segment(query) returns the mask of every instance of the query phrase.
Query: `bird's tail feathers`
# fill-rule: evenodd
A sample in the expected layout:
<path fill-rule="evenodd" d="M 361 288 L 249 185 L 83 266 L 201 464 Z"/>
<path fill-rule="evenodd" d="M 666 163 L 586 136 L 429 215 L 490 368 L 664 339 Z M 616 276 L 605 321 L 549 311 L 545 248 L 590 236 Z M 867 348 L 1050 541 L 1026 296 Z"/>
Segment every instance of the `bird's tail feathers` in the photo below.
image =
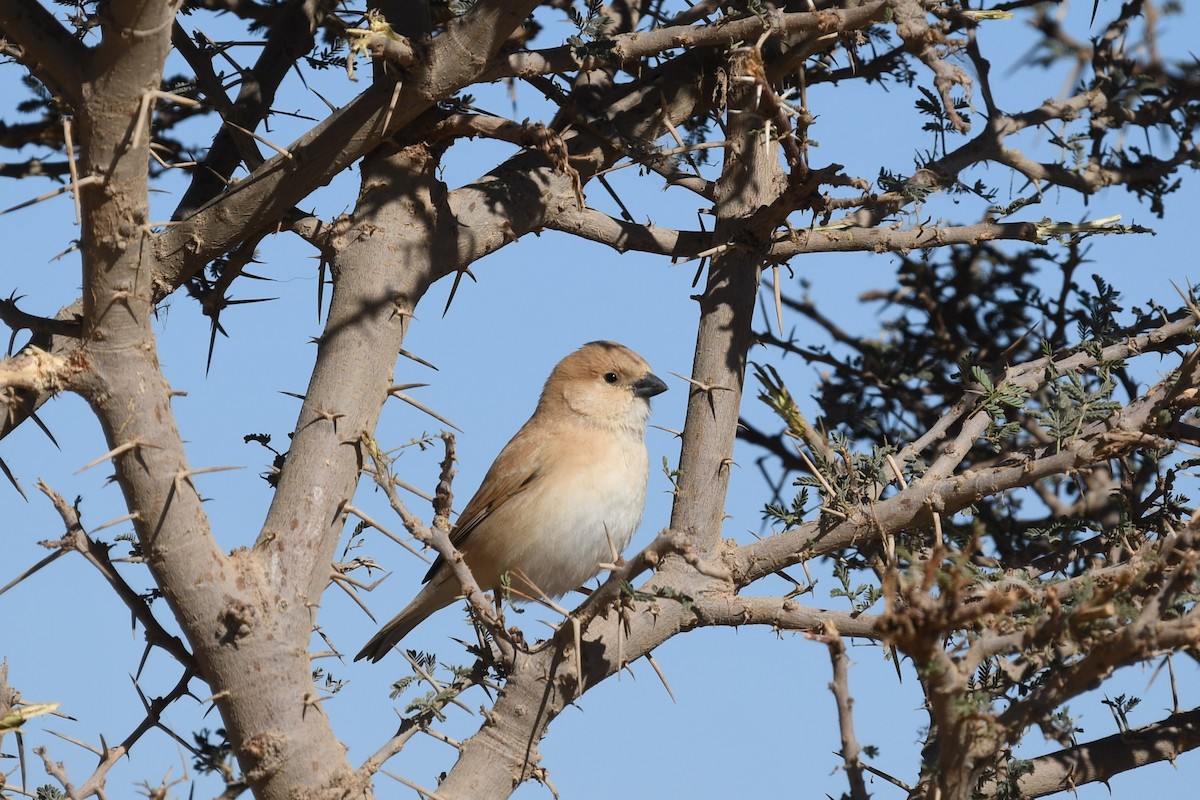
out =
<path fill-rule="evenodd" d="M 355 657 L 355 661 L 366 658 L 373 662 L 378 662 L 413 629 L 430 615 L 453 602 L 459 594 L 455 587 L 453 580 L 440 580 L 436 578 L 425 586 L 409 605 L 387 623 L 369 640 Z"/>

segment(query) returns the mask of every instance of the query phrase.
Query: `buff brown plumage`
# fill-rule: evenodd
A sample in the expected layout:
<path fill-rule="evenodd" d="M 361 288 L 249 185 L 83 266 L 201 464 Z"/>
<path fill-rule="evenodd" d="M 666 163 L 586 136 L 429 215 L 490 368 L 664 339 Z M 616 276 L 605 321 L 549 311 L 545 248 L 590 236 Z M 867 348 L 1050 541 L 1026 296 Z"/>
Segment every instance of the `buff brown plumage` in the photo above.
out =
<path fill-rule="evenodd" d="M 648 471 L 645 431 L 650 411 L 649 399 L 668 389 L 640 355 L 618 343 L 602 341 L 589 343 L 560 361 L 550 374 L 533 415 L 501 451 L 458 520 L 451 537 L 482 590 L 496 590 L 507 573 L 512 586 L 522 594 L 558 596 L 583 584 L 600 571 L 600 564 L 611 559 L 610 541 L 621 552 L 628 544 L 643 515 Z M 461 586 L 440 557 L 425 576 L 425 588 L 363 647 L 355 658 L 377 661 L 426 617 L 462 596 Z"/>

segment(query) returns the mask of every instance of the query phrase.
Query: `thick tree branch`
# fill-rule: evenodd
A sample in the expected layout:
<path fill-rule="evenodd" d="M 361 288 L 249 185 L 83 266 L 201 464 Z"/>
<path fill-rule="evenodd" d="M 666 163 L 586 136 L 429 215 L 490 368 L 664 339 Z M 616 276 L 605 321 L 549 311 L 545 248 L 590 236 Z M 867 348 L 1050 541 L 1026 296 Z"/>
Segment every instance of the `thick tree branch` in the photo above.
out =
<path fill-rule="evenodd" d="M 358 450 L 373 432 L 393 380 L 395 361 L 416 304 L 429 285 L 437 253 L 422 252 L 417 241 L 453 241 L 453 223 L 442 210 L 444 188 L 431 176 L 436 162 L 422 146 L 404 151 L 377 152 L 364 162 L 359 211 L 333 243 L 334 293 L 313 372 L 273 501 L 258 540 L 269 582 L 281 589 L 298 583 L 295 572 L 300 569 L 309 577 L 300 584 L 301 596 L 319 596 L 327 580 L 327 569 L 343 526 L 344 506 L 352 497 L 365 456 Z M 403 223 L 407 219 L 401 197 L 423 211 L 422 217 L 432 231 Z M 287 547 L 272 544 L 286 536 Z M 322 554 L 310 562 L 307 552 Z"/>
<path fill-rule="evenodd" d="M 693 257 L 714 246 L 713 234 L 702 231 L 682 231 L 657 227 L 652 221 L 642 224 L 617 219 L 591 208 L 580 208 L 567 198 L 559 197 L 551 201 L 557 212 L 547 216 L 546 227 L 606 245 L 621 253 L 631 250 L 684 258 Z"/>
<path fill-rule="evenodd" d="M 82 98 L 81 89 L 91 53 L 62 26 L 49 10 L 36 0 L 0 0 L 0 37 L 7 40 L 2 50 L 25 66 L 59 98 L 73 108 L 78 108 Z"/>
<path fill-rule="evenodd" d="M 157 299 L 151 248 L 147 244 L 150 106 L 161 83 L 176 7 L 128 0 L 106 4 L 102 22 L 103 37 L 96 49 L 96 72 L 87 86 L 79 116 L 80 168 L 84 174 L 104 176 L 103 186 L 81 192 L 83 277 L 82 350 L 85 368 L 75 385 L 100 419 L 146 563 L 188 639 L 201 676 L 209 684 L 245 777 L 261 800 L 294 797 L 300 787 L 338 785 L 354 774 L 324 715 L 304 712 L 315 691 L 305 646 L 313 626 L 307 600 L 320 592 L 295 596 L 270 594 L 248 550 L 226 555 L 214 542 L 194 477 L 209 470 L 190 468 L 171 406 L 172 395 L 158 363 L 153 314 Z M 246 669 L 246 652 L 253 652 L 270 670 Z"/>
<path fill-rule="evenodd" d="M 35 158 L 24 162 L 12 163 L 0 163 L 0 177 L 18 179 L 43 176 L 59 179 L 69 174 L 69 166 L 66 161 L 48 162 Z"/>
<path fill-rule="evenodd" d="M 286 148 L 290 156 L 276 155 L 194 214 L 154 238 L 154 253 L 158 267 L 156 282 L 164 296 L 211 261 L 254 234 L 266 230 L 316 188 L 323 185 L 375 147 L 381 140 L 408 124 L 435 103 L 473 81 L 484 60 L 497 50 L 537 4 L 531 0 L 515 3 L 483 1 L 455 20 L 434 40 L 422 70 L 399 85 L 379 81 Z"/>
<path fill-rule="evenodd" d="M 719 594 L 706 594 L 691 600 L 698 627 L 719 626 L 766 625 L 776 629 L 817 633 L 832 630 L 843 636 L 872 640 L 881 639 L 877 625 L 881 618 L 877 615 L 828 610 L 802 606 L 793 599 L 784 597 L 726 597 Z"/>
<path fill-rule="evenodd" d="M 280 84 L 299 58 L 312 49 L 315 32 L 321 20 L 337 4 L 324 0 L 309 2 L 290 2 L 283 6 L 282 14 L 271 25 L 264 47 L 253 67 L 242 71 L 238 97 L 231 103 L 219 82 L 210 79 L 200 81 L 209 100 L 221 114 L 223 121 L 254 131 L 270 111 Z M 192 182 L 182 197 L 174 215 L 176 219 L 185 218 L 204 203 L 219 195 L 239 164 L 244 162 L 250 171 L 257 169 L 262 161 L 256 146 L 246 133 L 226 124 L 218 131 L 204 159 L 192 173 Z M 192 65 L 198 76 L 205 76 L 213 72 L 205 54 L 199 52 L 178 22 L 172 35 L 174 44 Z"/>
<path fill-rule="evenodd" d="M 980 798 L 1005 797 L 1014 787 L 1023 798 L 1035 798 L 1072 790 L 1087 783 L 1106 782 L 1117 775 L 1150 764 L 1165 761 L 1173 763 L 1178 756 L 1200 747 L 1200 708 L 1173 714 L 1159 722 L 1078 745 L 1029 760 L 1022 771 L 1010 779 L 1013 786 L 1000 787 L 995 781 L 984 782 L 978 789 Z"/>
<path fill-rule="evenodd" d="M 748 351 L 752 341 L 752 320 L 762 262 L 747 228 L 749 218 L 761 208 L 772 205 L 786 187 L 775 145 L 762 134 L 765 112 L 754 89 L 763 69 L 760 51 L 747 47 L 733 51 L 730 67 L 728 130 L 723 169 L 717 187 L 715 240 L 722 243 L 739 243 L 745 238 L 749 247 L 730 249 L 713 258 L 700 304 L 700 316 L 679 470 L 683 473 L 676 490 L 670 527 L 691 537 L 700 556 L 704 557 L 715 548 L 720 535 Z"/>

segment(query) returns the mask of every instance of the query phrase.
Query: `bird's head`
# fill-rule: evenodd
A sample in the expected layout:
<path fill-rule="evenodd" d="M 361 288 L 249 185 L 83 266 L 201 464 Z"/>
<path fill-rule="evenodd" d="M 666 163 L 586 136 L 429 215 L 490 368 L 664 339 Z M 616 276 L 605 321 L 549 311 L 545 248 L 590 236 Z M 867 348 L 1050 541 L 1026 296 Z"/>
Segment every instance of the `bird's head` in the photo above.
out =
<path fill-rule="evenodd" d="M 632 429 L 643 433 L 650 411 L 649 399 L 667 389 L 666 384 L 651 372 L 649 365 L 641 356 L 623 345 L 607 341 L 596 341 L 588 343 L 559 362 L 548 378 L 539 405 L 539 413 L 574 414 L 589 424 L 606 427 Z"/>

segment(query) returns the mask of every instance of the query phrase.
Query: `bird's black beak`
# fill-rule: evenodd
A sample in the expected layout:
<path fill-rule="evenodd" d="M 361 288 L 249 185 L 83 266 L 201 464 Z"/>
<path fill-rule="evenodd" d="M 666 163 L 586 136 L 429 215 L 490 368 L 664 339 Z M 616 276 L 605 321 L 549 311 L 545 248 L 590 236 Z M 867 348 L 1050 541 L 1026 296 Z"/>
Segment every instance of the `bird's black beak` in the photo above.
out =
<path fill-rule="evenodd" d="M 649 398 L 666 391 L 668 387 L 662 380 L 652 373 L 648 373 L 632 384 L 632 390 L 634 395 L 641 398 Z"/>

